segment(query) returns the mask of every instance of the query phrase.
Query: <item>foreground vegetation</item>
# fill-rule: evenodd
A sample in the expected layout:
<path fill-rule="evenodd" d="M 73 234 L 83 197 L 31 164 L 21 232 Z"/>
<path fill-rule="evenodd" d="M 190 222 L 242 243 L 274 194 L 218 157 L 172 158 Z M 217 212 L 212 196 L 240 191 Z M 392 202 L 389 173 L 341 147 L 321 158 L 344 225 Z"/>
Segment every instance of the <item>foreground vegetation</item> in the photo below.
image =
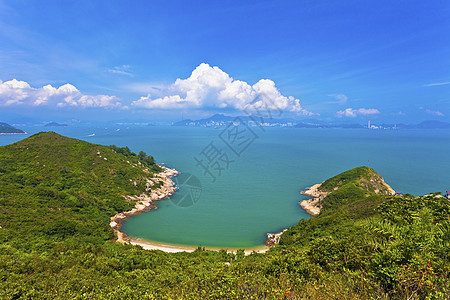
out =
<path fill-rule="evenodd" d="M 279 245 L 264 254 L 253 254 L 245 257 L 242 250 L 235 254 L 207 251 L 200 248 L 196 252 L 170 254 L 159 251 L 147 251 L 138 246 L 122 245 L 114 242 L 114 233 L 109 226 L 109 217 L 118 212 L 129 210 L 135 204 L 126 201 L 123 195 L 136 195 L 145 191 L 145 178 L 160 171 L 153 158 L 143 153 L 137 155 L 125 148 L 99 146 L 49 133 L 40 133 L 15 144 L 0 148 L 0 298 L 11 299 L 32 298 L 55 299 L 81 298 L 92 299 L 301 299 L 364 299 L 381 298 L 404 299 L 449 299 L 450 239 L 450 202 L 438 194 L 419 197 L 408 195 L 401 197 L 378 194 L 367 183 L 380 178 L 372 169 L 360 167 L 329 179 L 323 187 L 332 192 L 324 200 L 324 208 L 319 216 L 301 221 L 283 235 Z"/>

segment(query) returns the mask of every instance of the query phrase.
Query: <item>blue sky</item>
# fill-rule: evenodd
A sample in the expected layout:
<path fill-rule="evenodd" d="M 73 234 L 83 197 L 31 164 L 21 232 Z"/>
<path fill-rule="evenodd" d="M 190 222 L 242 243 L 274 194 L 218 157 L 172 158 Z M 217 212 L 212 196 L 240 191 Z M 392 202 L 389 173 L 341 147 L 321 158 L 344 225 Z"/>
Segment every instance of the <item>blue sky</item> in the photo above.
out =
<path fill-rule="evenodd" d="M 239 114 L 242 109 L 260 95 L 264 95 L 287 116 L 301 120 L 309 118 L 347 122 L 365 122 L 368 118 L 375 121 L 413 123 L 428 119 L 447 121 L 450 114 L 450 7 L 449 1 L 237 1 L 10 1 L 0 0 L 0 121 L 19 122 L 23 120 L 68 120 L 73 118 L 93 120 L 123 119 L 156 121 L 203 117 L 213 113 Z"/>

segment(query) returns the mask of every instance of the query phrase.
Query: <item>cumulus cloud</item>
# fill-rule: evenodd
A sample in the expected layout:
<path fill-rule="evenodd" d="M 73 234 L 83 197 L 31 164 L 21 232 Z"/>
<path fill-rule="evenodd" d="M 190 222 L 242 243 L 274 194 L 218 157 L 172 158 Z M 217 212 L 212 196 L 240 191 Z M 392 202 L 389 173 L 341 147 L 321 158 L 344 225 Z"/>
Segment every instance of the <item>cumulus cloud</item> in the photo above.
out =
<path fill-rule="evenodd" d="M 120 106 L 120 103 L 115 96 L 99 95 L 84 95 L 74 86 L 70 84 L 66 84 L 56 88 L 50 85 L 47 85 L 40 88 L 32 88 L 27 82 L 14 79 L 6 82 L 0 81 L 0 106 L 29 105 L 35 106 L 52 105 L 56 105 L 59 107 L 69 106 L 88 107 L 107 107 Z"/>
<path fill-rule="evenodd" d="M 378 109 L 371 108 L 367 109 L 363 108 L 358 109 L 348 108 L 344 110 L 342 110 L 337 112 L 338 117 L 353 117 L 371 115 L 378 114 L 380 113 Z"/>
<path fill-rule="evenodd" d="M 172 84 L 160 90 L 157 97 L 149 94 L 132 103 L 132 106 L 151 109 L 204 108 L 229 108 L 241 110 L 248 109 L 250 105 L 256 108 L 263 107 L 267 110 L 280 110 L 293 112 L 304 115 L 314 115 L 300 106 L 300 100 L 290 96 L 287 97 L 281 94 L 273 81 L 269 79 L 261 79 L 255 85 L 250 85 L 246 82 L 234 79 L 226 73 L 216 66 L 212 67 L 206 63 L 202 63 L 195 69 L 187 79 L 178 79 Z"/>
<path fill-rule="evenodd" d="M 438 111 L 434 111 L 429 109 L 427 109 L 426 108 L 425 113 L 438 116 L 442 116 L 441 117 L 445 116 L 442 112 Z"/>
<path fill-rule="evenodd" d="M 7 106 L 8 105 L 20 104 L 23 100 L 28 98 L 30 92 L 28 92 L 31 88 L 28 83 L 22 81 L 18 81 L 14 78 L 13 80 L 5 82 L 0 81 L 0 104 Z"/>

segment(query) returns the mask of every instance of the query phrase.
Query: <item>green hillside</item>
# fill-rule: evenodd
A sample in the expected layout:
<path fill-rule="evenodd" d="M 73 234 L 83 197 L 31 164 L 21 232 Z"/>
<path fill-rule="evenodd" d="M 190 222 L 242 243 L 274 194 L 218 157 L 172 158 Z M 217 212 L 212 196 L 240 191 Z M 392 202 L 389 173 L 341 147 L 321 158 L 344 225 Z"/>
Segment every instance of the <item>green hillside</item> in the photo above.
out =
<path fill-rule="evenodd" d="M 371 168 L 365 167 L 359 167 L 344 172 L 324 181 L 319 188 L 319 191 L 328 193 L 321 202 L 322 208 L 320 215 L 310 220 L 302 220 L 295 226 L 282 236 L 281 244 L 294 243 L 294 244 L 305 245 L 319 236 L 325 236 L 331 234 L 338 234 L 344 236 L 354 229 L 354 220 L 370 217 L 378 214 L 376 207 L 388 199 L 391 193 L 390 187 L 385 184 L 383 178 Z M 304 226 L 309 228 L 305 230 Z"/>
<path fill-rule="evenodd" d="M 120 148 L 102 146 L 64 137 L 52 132 L 42 132 L 17 143 L 0 148 L 0 183 L 2 187 L 0 191 L 1 214 L 2 236 L 19 239 L 18 232 L 52 240 L 90 238 L 108 240 L 113 238 L 113 233 L 108 224 L 111 215 L 134 208 L 134 203 L 125 200 L 123 195 L 138 195 L 145 191 L 146 178 L 151 177 L 153 172 L 160 172 L 158 165 L 146 165 L 135 155 L 126 156 L 117 152 Z"/>
<path fill-rule="evenodd" d="M 393 191 L 384 182 L 383 178 L 372 169 L 367 167 L 359 167 L 344 172 L 324 181 L 319 188 L 320 191 L 327 192 L 328 194 L 323 200 L 323 208 L 325 211 L 339 207 L 343 204 L 360 201 L 367 202 L 371 201 L 367 198 L 379 199 L 378 195 L 391 195 Z"/>
<path fill-rule="evenodd" d="M 449 299 L 450 239 L 450 205 L 448 200 L 438 194 L 416 197 L 407 195 L 403 197 L 389 196 L 378 174 L 371 169 L 363 167 L 345 172 L 324 182 L 322 188 L 330 193 L 324 200 L 324 209 L 318 216 L 300 221 L 282 236 L 280 243 L 265 254 L 254 254 L 244 257 L 242 250 L 235 254 L 207 251 L 200 248 L 196 252 L 170 254 L 159 251 L 147 251 L 138 246 L 124 245 L 114 242 L 114 233 L 109 226 L 109 218 L 117 212 L 129 210 L 135 204 L 125 200 L 124 195 L 138 195 L 145 190 L 145 179 L 160 171 L 153 158 L 142 152 L 136 155 L 127 148 L 100 146 L 47 132 L 37 134 L 20 142 L 0 148 L 0 299 L 267 299 L 374 299 L 381 298 L 404 299 Z"/>

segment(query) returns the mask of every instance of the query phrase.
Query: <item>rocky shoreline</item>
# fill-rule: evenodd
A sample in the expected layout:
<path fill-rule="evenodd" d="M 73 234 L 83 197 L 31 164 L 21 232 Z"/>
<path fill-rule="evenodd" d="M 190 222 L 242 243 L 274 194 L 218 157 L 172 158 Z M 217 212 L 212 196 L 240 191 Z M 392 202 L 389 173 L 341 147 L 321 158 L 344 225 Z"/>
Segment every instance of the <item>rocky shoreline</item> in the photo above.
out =
<path fill-rule="evenodd" d="M 282 231 L 277 233 L 268 233 L 266 234 L 267 238 L 266 242 L 265 240 L 265 245 L 269 247 L 272 247 L 279 243 L 280 239 L 281 239 L 281 235 L 288 230 L 287 228 Z"/>
<path fill-rule="evenodd" d="M 299 202 L 299 205 L 308 213 L 313 216 L 319 215 L 322 208 L 322 201 L 330 192 L 321 191 L 319 190 L 323 182 L 320 184 L 316 184 L 312 186 L 307 188 L 305 191 L 301 191 L 301 194 L 313 197 L 312 199 L 305 200 Z M 386 183 L 382 177 L 381 179 L 381 183 L 387 190 L 390 195 L 395 195 L 395 190 Z M 377 188 L 374 192 L 379 195 L 380 191 Z M 335 190 L 338 188 L 336 186 Z"/>
<path fill-rule="evenodd" d="M 115 215 L 110 219 L 110 225 L 117 234 L 117 242 L 124 243 L 132 243 L 131 239 L 124 233 L 120 231 L 123 221 L 132 216 L 157 208 L 156 203 L 154 202 L 166 199 L 172 195 L 177 189 L 174 185 L 174 183 L 170 178 L 179 174 L 175 169 L 171 169 L 161 165 L 163 171 L 155 175 L 151 178 L 147 180 L 147 191 L 151 192 L 148 194 L 144 193 L 139 196 L 123 196 L 128 200 L 137 202 L 132 210 L 126 212 L 122 212 Z M 154 183 L 162 180 L 162 186 L 156 189 L 151 189 Z"/>
<path fill-rule="evenodd" d="M 309 196 L 314 197 L 313 199 L 305 200 L 299 202 L 299 205 L 308 213 L 313 216 L 318 215 L 322 207 L 321 201 L 329 194 L 326 192 L 319 191 L 321 184 L 316 184 L 301 192 L 301 194 Z M 266 233 L 267 239 L 265 243 L 268 247 L 272 247 L 279 243 L 282 234 L 289 229 L 284 229 L 283 231 L 276 233 Z"/>
<path fill-rule="evenodd" d="M 313 199 L 306 200 L 299 202 L 300 206 L 308 213 L 313 216 L 315 216 L 319 214 L 322 208 L 322 201 L 329 193 L 327 192 L 319 191 L 319 189 L 322 184 L 316 184 L 306 189 L 308 190 L 306 190 L 301 192 L 301 194 L 313 197 Z"/>

